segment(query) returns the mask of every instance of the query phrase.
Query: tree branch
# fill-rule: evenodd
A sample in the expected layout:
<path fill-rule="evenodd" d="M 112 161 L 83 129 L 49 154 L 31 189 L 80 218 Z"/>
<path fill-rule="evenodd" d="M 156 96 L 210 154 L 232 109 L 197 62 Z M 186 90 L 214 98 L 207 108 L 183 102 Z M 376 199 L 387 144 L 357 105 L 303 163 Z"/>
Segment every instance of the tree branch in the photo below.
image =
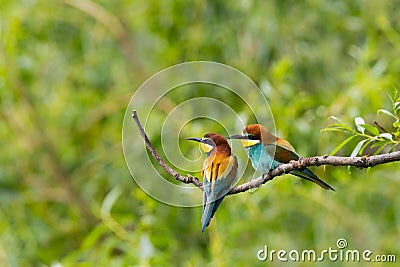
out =
<path fill-rule="evenodd" d="M 278 176 L 288 173 L 294 170 L 302 169 L 309 166 L 331 165 L 336 166 L 354 166 L 358 168 L 366 168 L 381 164 L 397 161 L 400 161 L 400 151 L 389 153 L 374 156 L 352 157 L 326 156 L 318 156 L 306 158 L 301 158 L 296 161 L 291 161 L 288 163 L 279 165 L 279 166 L 268 173 L 261 176 L 250 181 L 232 188 L 228 195 L 244 192 L 252 188 L 256 188 Z M 198 178 L 188 174 L 184 176 L 175 171 L 164 162 L 155 150 L 147 136 L 141 124 L 137 115 L 136 110 L 132 110 L 132 116 L 138 128 L 139 132 L 151 154 L 164 169 L 167 172 L 179 181 L 187 184 L 191 183 L 203 190 L 202 184 Z"/>
<path fill-rule="evenodd" d="M 180 175 L 180 174 L 167 165 L 161 158 L 156 151 L 152 145 L 145 132 L 139 120 L 135 109 L 132 112 L 132 116 L 138 128 L 139 132 L 141 136 L 144 140 L 147 147 L 156 161 L 158 162 L 160 166 L 164 168 L 164 170 L 174 177 L 177 180 L 187 184 L 192 183 L 196 185 L 198 187 L 202 189 L 202 184 L 198 178 L 190 175 L 188 174 L 185 176 Z"/>
<path fill-rule="evenodd" d="M 231 190 L 229 194 L 235 194 L 246 191 L 252 188 L 256 188 L 278 176 L 288 173 L 293 170 L 300 169 L 310 166 L 332 165 L 335 166 L 354 166 L 358 168 L 363 168 L 372 167 L 376 165 L 397 161 L 400 161 L 400 151 L 396 152 L 373 156 L 359 157 L 350 157 L 328 156 L 318 156 L 306 158 L 301 158 L 297 161 L 291 161 L 288 163 L 279 165 L 278 167 L 271 171 L 267 174 L 252 180 L 244 184 L 237 186 Z"/>

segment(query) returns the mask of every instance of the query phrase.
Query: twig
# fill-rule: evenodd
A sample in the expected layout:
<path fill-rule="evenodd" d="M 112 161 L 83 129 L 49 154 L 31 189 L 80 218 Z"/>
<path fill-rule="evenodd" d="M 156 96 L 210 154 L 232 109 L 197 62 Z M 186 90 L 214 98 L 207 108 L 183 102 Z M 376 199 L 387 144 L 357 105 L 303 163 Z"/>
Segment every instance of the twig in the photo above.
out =
<path fill-rule="evenodd" d="M 378 123 L 379 122 L 374 121 L 374 124 L 380 129 L 384 132 L 392 134 L 393 133 L 391 133 L 388 131 Z"/>
<path fill-rule="evenodd" d="M 199 179 L 195 177 L 188 174 L 185 176 L 180 175 L 180 174 L 167 165 L 161 158 L 156 151 L 152 145 L 145 132 L 139 120 L 135 109 L 132 112 L 132 116 L 138 128 L 139 132 L 141 136 L 144 140 L 147 147 L 155 159 L 164 169 L 167 172 L 171 175 L 176 179 L 182 182 L 187 184 L 192 183 L 196 185 L 198 187 L 202 189 L 202 184 Z"/>
<path fill-rule="evenodd" d="M 291 161 L 288 163 L 279 165 L 278 167 L 268 173 L 243 184 L 234 187 L 228 194 L 229 195 L 244 192 L 252 188 L 256 188 L 278 176 L 288 173 L 294 170 L 301 169 L 310 166 L 332 165 L 335 166 L 354 166 L 358 168 L 365 168 L 372 167 L 377 165 L 396 161 L 400 161 L 400 151 L 389 153 L 374 156 L 358 157 L 321 156 L 318 156 L 306 158 L 301 158 L 296 161 Z M 190 175 L 183 176 L 171 168 L 163 161 L 155 150 L 147 136 L 140 122 L 135 110 L 132 111 L 132 116 L 135 121 L 141 136 L 144 140 L 147 147 L 158 163 L 170 174 L 176 179 L 187 184 L 192 183 L 202 189 L 202 184 L 198 178 Z"/>

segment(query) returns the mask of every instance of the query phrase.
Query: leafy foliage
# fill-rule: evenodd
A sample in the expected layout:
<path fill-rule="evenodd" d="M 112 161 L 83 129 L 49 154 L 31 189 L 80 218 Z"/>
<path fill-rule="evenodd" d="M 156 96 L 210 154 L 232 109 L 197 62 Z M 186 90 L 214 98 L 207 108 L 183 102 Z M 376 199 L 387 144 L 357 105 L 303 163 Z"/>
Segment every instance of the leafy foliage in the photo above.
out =
<path fill-rule="evenodd" d="M 390 98 L 392 105 L 392 112 L 385 109 L 380 109 L 376 112 L 379 114 L 382 113 L 394 119 L 394 122 L 392 123 L 393 131 L 389 131 L 382 127 L 378 122 L 374 122 L 375 125 L 365 123 L 364 119 L 360 117 L 356 117 L 354 121 L 355 125 L 355 129 L 343 122 L 335 116 L 330 117 L 337 122 L 332 124 L 331 124 L 326 128 L 321 131 L 345 132 L 351 135 L 345 139 L 329 154 L 334 155 L 347 144 L 354 139 L 359 139 L 350 156 L 352 157 L 363 154 L 364 151 L 369 145 L 371 149 L 375 149 L 374 155 L 378 154 L 386 148 L 390 146 L 389 152 L 394 150 L 400 143 L 400 122 L 399 117 L 400 101 L 400 97 L 397 96 L 397 89 L 394 96 Z"/>

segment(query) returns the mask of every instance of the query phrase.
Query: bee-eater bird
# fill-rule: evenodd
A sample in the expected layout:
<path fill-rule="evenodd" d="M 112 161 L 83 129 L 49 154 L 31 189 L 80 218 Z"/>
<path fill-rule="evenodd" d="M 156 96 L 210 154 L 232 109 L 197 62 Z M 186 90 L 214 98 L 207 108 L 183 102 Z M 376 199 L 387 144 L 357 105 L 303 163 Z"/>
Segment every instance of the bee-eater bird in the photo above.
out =
<path fill-rule="evenodd" d="M 225 196 L 232 188 L 236 182 L 238 165 L 236 157 L 232 155 L 230 147 L 225 137 L 214 133 L 206 133 L 203 138 L 186 138 L 186 140 L 191 140 L 199 142 L 203 151 L 206 153 L 206 158 L 203 163 L 202 171 L 203 183 L 203 207 L 201 223 L 202 223 L 202 233 L 209 224 L 211 219 L 214 215 L 223 200 Z"/>
<path fill-rule="evenodd" d="M 285 140 L 275 136 L 268 131 L 265 127 L 259 124 L 250 124 L 243 130 L 242 135 L 235 135 L 227 137 L 229 139 L 240 139 L 252 163 L 254 169 L 263 173 L 266 174 L 271 170 L 275 169 L 279 164 L 288 163 L 292 160 L 297 160 L 300 158 L 296 153 L 294 148 Z M 332 187 L 320 179 L 312 172 L 307 168 L 300 170 L 294 170 L 289 173 L 292 174 L 315 183 L 325 189 L 335 191 Z"/>

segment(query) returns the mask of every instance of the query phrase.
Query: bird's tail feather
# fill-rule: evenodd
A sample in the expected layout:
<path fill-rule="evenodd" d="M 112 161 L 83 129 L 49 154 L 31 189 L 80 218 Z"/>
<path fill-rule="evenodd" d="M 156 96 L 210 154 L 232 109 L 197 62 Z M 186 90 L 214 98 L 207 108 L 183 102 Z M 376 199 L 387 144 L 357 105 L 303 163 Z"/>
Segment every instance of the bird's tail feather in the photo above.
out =
<path fill-rule="evenodd" d="M 297 176 L 307 180 L 315 183 L 325 189 L 335 191 L 335 189 L 325 182 L 319 178 L 312 172 L 309 169 L 305 168 L 305 169 L 301 171 L 299 170 L 295 170 L 291 172 L 290 173 Z"/>
<path fill-rule="evenodd" d="M 207 202 L 203 208 L 202 221 L 202 231 L 203 233 L 205 229 L 209 224 L 216 211 L 222 202 L 222 200 L 225 198 L 223 197 L 215 201 L 208 203 Z"/>

